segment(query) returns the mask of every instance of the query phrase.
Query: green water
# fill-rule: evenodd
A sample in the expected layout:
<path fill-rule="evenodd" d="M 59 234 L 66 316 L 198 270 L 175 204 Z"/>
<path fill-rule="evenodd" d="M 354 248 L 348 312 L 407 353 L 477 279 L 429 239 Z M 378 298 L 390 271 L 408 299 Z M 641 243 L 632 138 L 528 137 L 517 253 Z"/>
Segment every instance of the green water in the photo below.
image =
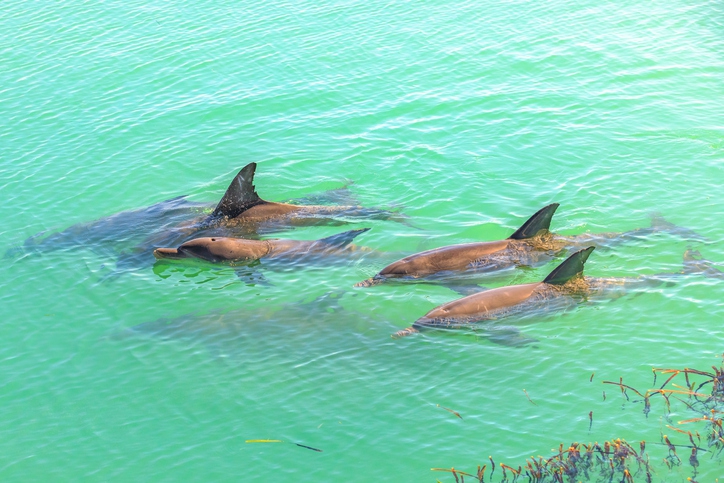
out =
<path fill-rule="evenodd" d="M 356 240 L 390 257 L 265 272 L 267 285 L 248 286 L 231 271 L 201 264 L 143 267 L 112 276 L 115 259 L 92 245 L 41 253 L 14 251 L 3 260 L 0 296 L 0 481 L 453 481 L 452 475 L 430 472 L 431 467 L 453 467 L 472 472 L 491 457 L 516 467 L 533 454 L 548 456 L 557 445 L 620 438 L 649 441 L 656 481 L 683 481 L 694 474 L 682 449 L 684 464 L 670 471 L 662 461 L 661 433 L 684 445 L 687 438 L 665 427 L 694 415 L 679 403 L 668 421 L 661 399 L 644 418 L 641 402 L 624 403 L 617 388 L 600 382 L 619 379 L 644 390 L 652 385 L 651 367 L 709 367 L 722 362 L 722 280 L 690 275 L 677 283 L 571 311 L 523 321 L 520 331 L 538 342 L 518 348 L 493 343 L 477 332 L 428 333 L 393 341 L 390 336 L 436 306 L 459 297 L 445 287 L 418 284 L 352 289 L 397 256 L 448 244 L 505 238 L 542 205 L 561 203 L 551 228 L 565 234 L 623 231 L 648 226 L 652 211 L 709 238 L 705 243 L 662 233 L 593 253 L 585 269 L 590 276 L 638 276 L 681 270 L 682 253 L 690 246 L 714 262 L 724 263 L 721 184 L 724 177 L 724 6 L 720 1 L 674 2 L 352 2 L 21 2 L 10 0 L 0 16 L 0 220 L 6 248 L 21 246 L 26 238 L 187 194 L 195 201 L 217 202 L 235 172 L 250 161 L 259 163 L 255 185 L 263 198 L 277 201 L 307 196 L 345 185 L 362 205 L 402 210 L 409 224 L 368 219 L 352 226 L 373 228 Z M 556 264 L 512 272 L 492 285 L 540 281 Z M 714 481 L 724 475 L 721 458 L 704 455 L 696 481 Z M 338 233 L 341 226 L 289 230 L 276 236 L 311 239 Z M 322 449 L 318 453 L 290 444 L 247 444 L 249 439 L 278 439 Z M 147 328 L 159 318 L 175 320 L 175 329 L 160 334 Z M 437 405 L 459 411 L 462 420 Z"/>

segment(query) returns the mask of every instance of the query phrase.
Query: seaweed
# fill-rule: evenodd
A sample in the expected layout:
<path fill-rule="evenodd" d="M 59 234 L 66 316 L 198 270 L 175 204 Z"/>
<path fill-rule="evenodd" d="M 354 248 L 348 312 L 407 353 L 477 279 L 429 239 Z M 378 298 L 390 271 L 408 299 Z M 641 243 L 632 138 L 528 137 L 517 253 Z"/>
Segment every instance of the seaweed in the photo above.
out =
<path fill-rule="evenodd" d="M 547 458 L 541 456 L 528 458 L 523 465 L 513 467 L 502 462 L 498 464 L 502 473 L 499 482 L 504 483 L 515 483 L 522 475 L 531 483 L 571 483 L 594 478 L 600 482 L 634 483 L 634 475 L 646 475 L 648 482 L 652 471 L 648 457 L 645 453 L 645 443 L 640 443 L 641 451 L 637 452 L 630 444 L 622 439 L 616 439 L 611 441 L 605 441 L 602 447 L 598 442 L 586 444 L 575 442 L 565 448 L 562 443 L 554 456 Z M 476 478 L 479 483 L 485 482 L 485 465 L 479 466 L 476 475 L 462 472 L 453 468 L 433 468 L 432 471 L 446 471 L 452 473 L 458 481 L 458 475 Z M 493 482 L 493 470 L 488 481 Z M 490 457 L 494 469 L 495 465 Z"/>
<path fill-rule="evenodd" d="M 621 378 L 619 382 L 603 381 L 604 384 L 611 384 L 620 386 L 623 391 L 630 389 L 642 398 L 644 402 L 644 413 L 647 417 L 651 409 L 651 397 L 660 396 L 664 401 L 666 407 L 667 415 L 671 414 L 672 399 L 681 404 L 698 416 L 678 421 L 677 425 L 687 425 L 693 423 L 704 423 L 704 433 L 706 437 L 706 448 L 702 447 L 701 436 L 698 430 L 694 433 L 670 425 L 666 426 L 675 432 L 687 435 L 691 445 L 677 445 L 689 447 L 693 450 L 689 461 L 696 471 L 698 464 L 697 453 L 702 450 L 710 452 L 714 455 L 719 455 L 724 449 L 724 432 L 722 416 L 724 412 L 724 367 L 712 366 L 712 371 L 708 371 L 686 368 L 681 369 L 659 368 L 653 368 L 654 378 L 653 386 L 656 386 L 657 375 L 669 375 L 661 386 L 649 389 L 643 393 L 624 383 Z M 671 444 L 667 436 L 663 434 L 662 441 L 669 447 L 669 456 L 679 458 L 676 454 L 676 445 Z M 683 376 L 685 386 L 674 383 Z M 697 441 L 693 440 L 696 433 Z"/>
<path fill-rule="evenodd" d="M 694 473 L 687 480 L 694 483 L 700 466 L 699 455 L 703 452 L 710 453 L 712 458 L 720 456 L 724 449 L 724 364 L 720 367 L 712 366 L 712 370 L 657 368 L 652 369 L 654 379 L 650 389 L 640 390 L 624 382 L 621 376 L 618 381 L 601 381 L 605 384 L 618 386 L 625 403 L 644 402 L 643 413 L 647 419 L 652 409 L 652 399 L 660 398 L 665 405 L 667 419 L 672 415 L 672 404 L 681 404 L 696 416 L 678 421 L 676 427 L 670 424 L 666 426 L 677 440 L 684 435 L 688 441 L 674 443 L 670 437 L 662 432 L 660 442 L 649 443 L 665 446 L 668 451 L 666 456 L 656 464 L 663 462 L 669 470 L 681 466 L 686 458 Z M 607 441 L 584 444 L 575 442 L 566 447 L 561 443 L 551 457 L 538 456 L 527 459 L 524 465 L 514 466 L 499 462 L 500 471 L 497 478 L 500 483 L 516 483 L 520 477 L 526 478 L 529 483 L 573 483 L 585 481 L 595 481 L 599 483 L 619 483 L 652 482 L 652 476 L 655 472 L 646 449 L 647 441 L 638 442 L 638 452 L 631 443 L 619 438 Z M 451 472 L 459 483 L 464 482 L 464 477 L 473 478 L 480 483 L 486 482 L 485 465 L 479 466 L 476 474 L 467 473 L 454 469 L 437 468 L 433 470 Z M 493 483 L 496 464 L 490 455 L 491 469 L 487 481 Z M 593 423 L 593 410 L 589 414 L 589 433 Z M 700 430 L 688 428 L 693 424 L 704 425 Z M 665 378 L 662 384 L 656 385 L 660 375 Z M 593 381 L 593 373 L 588 381 Z M 607 397 L 604 390 L 603 401 Z M 527 398 L 532 401 L 524 389 Z"/>

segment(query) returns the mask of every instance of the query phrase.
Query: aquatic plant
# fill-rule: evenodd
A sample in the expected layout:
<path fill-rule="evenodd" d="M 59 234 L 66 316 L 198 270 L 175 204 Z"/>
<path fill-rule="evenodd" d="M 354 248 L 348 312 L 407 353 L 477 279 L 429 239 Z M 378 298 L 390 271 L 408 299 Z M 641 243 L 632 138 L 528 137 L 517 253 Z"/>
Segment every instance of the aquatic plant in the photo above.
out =
<path fill-rule="evenodd" d="M 653 368 L 654 380 L 652 386 L 656 386 L 658 375 L 668 376 L 661 386 L 648 389 L 643 393 L 624 383 L 621 377 L 618 382 L 603 381 L 604 384 L 611 384 L 619 387 L 623 396 L 630 400 L 628 394 L 629 390 L 641 397 L 644 403 L 643 413 L 648 417 L 651 410 L 651 398 L 660 396 L 665 404 L 668 419 L 671 413 L 672 400 L 683 404 L 698 416 L 676 422 L 678 427 L 667 424 L 667 428 L 688 437 L 690 445 L 674 445 L 667 435 L 662 434 L 662 443 L 668 447 L 669 455 L 663 460 L 669 467 L 681 464 L 681 459 L 676 451 L 677 447 L 690 448 L 689 463 L 693 468 L 695 478 L 699 466 L 698 455 L 701 451 L 710 452 L 712 457 L 719 456 L 724 449 L 724 432 L 721 414 L 724 414 L 724 366 L 720 367 L 712 366 L 712 371 L 685 368 L 681 369 Z M 697 429 L 688 430 L 680 429 L 693 423 L 704 423 L 701 432 Z M 684 382 L 684 387 L 676 382 Z"/>
<path fill-rule="evenodd" d="M 647 483 L 652 482 L 650 461 L 645 451 L 646 444 L 643 440 L 639 444 L 639 451 L 623 439 L 617 439 L 610 441 L 605 441 L 602 445 L 597 442 L 586 444 L 575 442 L 566 447 L 561 443 L 556 454 L 547 458 L 540 456 L 527 459 L 524 465 L 513 467 L 500 462 L 497 467 L 501 469 L 495 477 L 496 464 L 492 457 L 489 457 L 491 470 L 486 481 L 487 464 L 479 467 L 474 475 L 451 468 L 435 468 L 431 470 L 449 472 L 454 476 L 456 483 L 465 483 L 465 476 L 481 483 L 488 481 L 496 481 L 513 483 L 519 480 L 535 483 L 571 483 L 586 480 L 611 482 L 634 483 L 634 476 L 644 477 Z"/>
<path fill-rule="evenodd" d="M 669 469 L 688 463 L 694 471 L 687 481 L 695 483 L 700 463 L 698 455 L 702 452 L 710 453 L 712 458 L 720 455 L 724 449 L 724 366 L 718 368 L 713 365 L 711 371 L 686 368 L 681 369 L 653 368 L 653 388 L 641 391 L 623 382 L 623 377 L 617 381 L 603 381 L 604 384 L 618 386 L 626 402 L 644 402 L 643 412 L 646 418 L 651 411 L 651 398 L 662 398 L 667 412 L 666 417 L 671 423 L 672 404 L 681 403 L 697 416 L 678 421 L 676 426 L 667 423 L 667 428 L 676 433 L 687 437 L 688 441 L 683 444 L 674 444 L 667 434 L 661 434 L 661 441 L 652 443 L 666 446 L 668 453 L 663 462 Z M 622 439 L 585 444 L 575 442 L 566 447 L 562 443 L 553 456 L 546 458 L 541 456 L 528 458 L 524 464 L 516 467 L 501 463 L 497 465 L 490 456 L 490 471 L 486 472 L 488 465 L 478 466 L 476 474 L 461 471 L 454 468 L 432 468 L 433 471 L 449 472 L 455 479 L 456 483 L 464 483 L 467 476 L 467 481 L 513 483 L 519 480 L 534 483 L 571 483 L 583 481 L 632 483 L 640 481 L 651 483 L 654 471 L 646 449 L 646 440 L 633 445 Z M 657 381 L 661 375 L 667 378 L 657 387 Z M 641 400 L 632 400 L 628 392 L 634 393 Z M 699 423 L 698 429 L 681 429 Z M 593 423 L 593 413 L 589 412 L 589 418 Z M 500 469 L 495 476 L 496 467 Z"/>

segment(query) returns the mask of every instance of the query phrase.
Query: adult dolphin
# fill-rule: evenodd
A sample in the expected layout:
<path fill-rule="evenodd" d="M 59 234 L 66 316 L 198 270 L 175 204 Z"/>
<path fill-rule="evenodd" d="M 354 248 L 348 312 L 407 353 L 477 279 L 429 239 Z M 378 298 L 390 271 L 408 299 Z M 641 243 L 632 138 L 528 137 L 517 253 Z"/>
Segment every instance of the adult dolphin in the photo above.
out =
<path fill-rule="evenodd" d="M 196 258 L 215 263 L 229 263 L 233 264 L 253 262 L 262 259 L 307 260 L 315 260 L 325 256 L 347 254 L 364 249 L 350 244 L 355 237 L 371 229 L 364 228 L 344 232 L 320 239 L 307 241 L 303 240 L 278 239 L 256 240 L 226 237 L 213 237 L 195 238 L 182 244 L 177 248 L 156 248 L 152 254 L 158 259 L 173 259 Z"/>
<path fill-rule="evenodd" d="M 517 230 L 505 240 L 459 244 L 446 246 L 410 255 L 387 266 L 371 278 L 355 284 L 356 287 L 367 287 L 379 284 L 389 280 L 407 281 L 424 279 L 435 280 L 458 278 L 462 275 L 488 273 L 516 266 L 534 266 L 550 260 L 566 250 L 589 245 L 598 246 L 640 238 L 655 232 L 665 231 L 694 239 L 703 239 L 689 229 L 678 227 L 657 216 L 653 218 L 651 227 L 638 229 L 622 233 L 585 234 L 576 236 L 562 236 L 550 232 L 550 223 L 559 203 L 553 203 L 544 207 L 534 214 Z"/>
<path fill-rule="evenodd" d="M 380 219 L 384 220 L 399 217 L 399 214 L 386 210 L 356 206 L 312 205 L 300 205 L 267 201 L 260 198 L 253 183 L 257 163 L 250 163 L 239 171 L 229 186 L 226 192 L 212 213 L 197 224 L 199 228 L 221 225 L 226 226 L 246 226 L 256 230 L 267 225 L 275 225 L 280 224 L 288 226 L 326 224 L 330 218 L 340 217 L 349 218 Z"/>
<path fill-rule="evenodd" d="M 558 266 L 541 282 L 500 287 L 470 295 L 447 303 L 435 308 L 414 322 L 412 326 L 395 333 L 393 337 L 403 337 L 420 331 L 425 328 L 458 328 L 481 322 L 492 322 L 515 316 L 521 316 L 532 313 L 556 311 L 573 306 L 594 295 L 604 295 L 609 296 L 623 292 L 633 287 L 646 287 L 657 286 L 671 281 L 671 277 L 694 273 L 701 273 L 710 278 L 721 278 L 722 272 L 711 266 L 710 262 L 698 258 L 698 252 L 687 251 L 684 255 L 684 268 L 681 272 L 644 277 L 616 278 L 596 278 L 583 276 L 584 264 L 595 247 L 591 246 L 574 253 Z"/>

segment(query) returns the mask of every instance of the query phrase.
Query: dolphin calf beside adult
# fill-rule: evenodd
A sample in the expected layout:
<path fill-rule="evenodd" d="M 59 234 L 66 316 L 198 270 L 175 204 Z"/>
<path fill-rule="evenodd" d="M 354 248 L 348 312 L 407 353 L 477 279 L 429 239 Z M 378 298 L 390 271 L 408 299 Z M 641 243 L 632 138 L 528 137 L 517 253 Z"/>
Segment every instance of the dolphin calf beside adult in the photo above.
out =
<path fill-rule="evenodd" d="M 13 247 L 6 252 L 6 258 L 25 252 L 49 252 L 64 249 L 90 249 L 104 256 L 117 256 L 116 270 L 133 269 L 151 264 L 153 260 L 151 253 L 155 248 L 179 245 L 193 238 L 202 237 L 233 237 L 260 238 L 261 235 L 305 225 L 343 225 L 355 219 L 376 219 L 402 221 L 406 217 L 395 211 L 351 205 L 327 204 L 307 205 L 266 201 L 259 196 L 253 184 L 257 163 L 249 163 L 236 174 L 218 203 L 193 202 L 182 196 L 141 209 L 125 211 L 91 222 L 74 225 L 59 232 L 49 234 L 41 233 L 28 238 L 22 247 Z M 350 202 L 346 188 L 334 192 L 334 196 L 315 196 L 313 200 L 332 203 L 341 201 Z"/>
<path fill-rule="evenodd" d="M 542 208 L 528 219 L 522 226 L 506 239 L 502 240 L 451 245 L 420 252 L 401 259 L 385 267 L 373 277 L 355 284 L 356 287 L 368 287 L 392 280 L 406 281 L 425 280 L 440 280 L 459 277 L 462 275 L 488 273 L 517 266 L 534 266 L 552 259 L 566 250 L 590 245 L 597 246 L 611 244 L 615 241 L 624 241 L 641 238 L 655 232 L 665 231 L 691 238 L 698 239 L 703 238 L 690 230 L 668 223 L 660 217 L 653 217 L 651 227 L 619 233 L 585 234 L 574 236 L 558 235 L 550 232 L 550 223 L 559 203 L 552 203 Z"/>

